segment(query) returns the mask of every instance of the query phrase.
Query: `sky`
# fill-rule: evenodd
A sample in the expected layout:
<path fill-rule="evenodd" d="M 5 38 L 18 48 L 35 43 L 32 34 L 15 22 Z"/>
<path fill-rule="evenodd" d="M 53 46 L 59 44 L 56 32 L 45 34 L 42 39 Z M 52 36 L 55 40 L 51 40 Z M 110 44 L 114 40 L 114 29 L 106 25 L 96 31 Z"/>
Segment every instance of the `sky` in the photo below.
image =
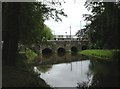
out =
<path fill-rule="evenodd" d="M 49 28 L 51 28 L 53 34 L 58 35 L 70 35 L 70 25 L 71 27 L 71 35 L 75 35 L 75 33 L 79 30 L 81 29 L 79 28 L 83 28 L 86 23 L 84 20 L 85 19 L 81 17 L 84 17 L 81 15 L 85 14 L 89 14 L 91 12 L 87 12 L 89 11 L 85 8 L 84 4 L 86 0 L 63 0 L 67 3 L 62 3 L 62 8 L 64 8 L 64 12 L 69 16 L 66 17 L 62 16 L 61 19 L 62 17 L 62 22 L 58 21 L 60 22 L 55 22 L 54 20 L 50 19 L 51 20 L 46 20 L 45 23 Z"/>

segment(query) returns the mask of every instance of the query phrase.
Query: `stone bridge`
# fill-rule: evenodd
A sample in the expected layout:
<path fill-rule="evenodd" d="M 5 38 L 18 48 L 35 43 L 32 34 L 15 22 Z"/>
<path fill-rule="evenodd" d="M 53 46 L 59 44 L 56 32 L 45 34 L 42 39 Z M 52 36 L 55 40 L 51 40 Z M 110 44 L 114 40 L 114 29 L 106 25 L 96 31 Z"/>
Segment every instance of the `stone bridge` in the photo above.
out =
<path fill-rule="evenodd" d="M 40 54 L 44 52 L 46 50 L 52 50 L 47 52 L 51 52 L 56 53 L 60 51 L 70 52 L 74 51 L 72 52 L 77 51 L 84 49 L 86 49 L 88 45 L 89 42 L 87 41 L 73 40 L 48 40 L 47 43 L 40 45 Z"/>

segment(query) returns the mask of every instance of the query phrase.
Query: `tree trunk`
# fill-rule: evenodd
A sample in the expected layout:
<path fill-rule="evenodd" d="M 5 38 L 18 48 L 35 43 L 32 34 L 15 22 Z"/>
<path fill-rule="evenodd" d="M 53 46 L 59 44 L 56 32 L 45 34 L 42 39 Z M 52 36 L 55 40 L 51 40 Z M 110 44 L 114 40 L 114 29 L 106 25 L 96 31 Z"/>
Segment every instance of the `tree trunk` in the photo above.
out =
<path fill-rule="evenodd" d="M 19 30 L 19 15 L 20 7 L 20 3 L 16 2 L 11 2 L 7 3 L 7 6 L 5 10 L 7 10 L 7 14 L 2 13 L 4 14 L 2 15 L 5 15 L 3 19 L 3 21 L 6 20 L 3 24 L 3 29 L 4 35 L 3 42 L 4 40 L 3 47 L 3 56 L 2 54 L 3 59 L 3 63 L 7 64 L 8 65 L 14 65 L 16 61 L 16 55 L 18 46 Z M 5 26 L 7 27 L 4 27 Z"/>

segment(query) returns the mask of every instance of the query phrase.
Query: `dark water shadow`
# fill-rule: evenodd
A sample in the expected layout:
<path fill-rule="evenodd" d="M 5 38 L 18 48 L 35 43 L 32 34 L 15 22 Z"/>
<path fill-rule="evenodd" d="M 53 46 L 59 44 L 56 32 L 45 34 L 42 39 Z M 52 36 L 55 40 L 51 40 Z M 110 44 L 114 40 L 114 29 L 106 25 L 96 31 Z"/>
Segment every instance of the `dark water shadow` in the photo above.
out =
<path fill-rule="evenodd" d="M 119 87 L 119 79 L 118 81 L 119 77 L 119 73 L 118 66 L 115 62 L 111 62 L 100 60 L 94 60 L 96 59 L 92 60 L 91 58 L 89 66 L 88 78 L 89 77 L 92 75 L 93 75 L 91 83 L 89 87 L 89 88 L 94 87 L 117 87 L 115 88 Z M 84 83 L 79 83 L 78 85 L 79 87 L 84 85 L 84 87 L 87 87 L 88 86 L 88 82 Z"/>
<path fill-rule="evenodd" d="M 65 56 L 66 53 L 64 52 L 59 52 L 58 51 L 57 56 L 61 57 Z"/>
<path fill-rule="evenodd" d="M 53 55 L 51 54 L 42 54 L 42 57 L 45 58 L 49 58 Z"/>
<path fill-rule="evenodd" d="M 42 56 L 44 58 L 50 58 L 51 57 L 53 53 L 43 53 Z"/>
<path fill-rule="evenodd" d="M 78 54 L 78 52 L 71 52 L 71 56 L 77 56 Z"/>
<path fill-rule="evenodd" d="M 63 53 L 59 53 L 47 54 L 41 54 L 43 55 L 38 58 L 43 62 L 41 63 L 42 65 L 45 64 L 43 65 L 49 64 L 53 64 L 66 63 L 68 62 L 81 60 L 81 57 L 78 55 L 73 55 L 73 56 L 69 53 L 61 52 Z"/>

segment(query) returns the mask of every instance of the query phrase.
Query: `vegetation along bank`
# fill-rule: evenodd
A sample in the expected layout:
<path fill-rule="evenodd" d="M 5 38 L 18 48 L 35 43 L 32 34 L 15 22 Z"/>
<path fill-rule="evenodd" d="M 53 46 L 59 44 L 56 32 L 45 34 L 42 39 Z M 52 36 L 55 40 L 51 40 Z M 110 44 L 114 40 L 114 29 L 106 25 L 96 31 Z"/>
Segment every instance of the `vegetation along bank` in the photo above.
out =
<path fill-rule="evenodd" d="M 79 52 L 79 54 L 86 55 L 84 56 L 94 57 L 100 59 L 102 59 L 110 61 L 110 60 L 118 58 L 120 50 L 111 50 L 99 49 L 95 49 L 93 50 L 84 50 Z"/>

